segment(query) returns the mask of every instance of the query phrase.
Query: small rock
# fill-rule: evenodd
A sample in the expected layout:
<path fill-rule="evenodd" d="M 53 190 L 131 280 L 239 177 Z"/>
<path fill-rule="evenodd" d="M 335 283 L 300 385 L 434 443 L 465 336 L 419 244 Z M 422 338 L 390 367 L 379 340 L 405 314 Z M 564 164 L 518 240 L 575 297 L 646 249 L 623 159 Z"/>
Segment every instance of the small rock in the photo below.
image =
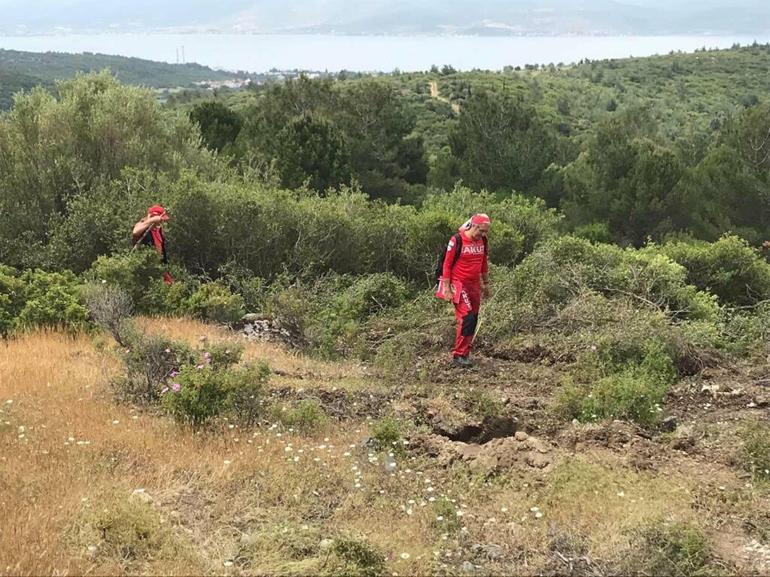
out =
<path fill-rule="evenodd" d="M 464 561 L 461 566 L 461 571 L 464 573 L 471 573 L 475 572 L 476 568 L 474 564 L 469 561 Z"/>
<path fill-rule="evenodd" d="M 551 464 L 551 459 L 548 455 L 540 453 L 531 452 L 527 454 L 525 461 L 529 466 L 538 469 L 543 469 L 547 467 Z"/>
<path fill-rule="evenodd" d="M 329 539 L 322 539 L 319 543 L 319 549 L 323 551 L 330 550 L 334 543 L 333 540 Z"/>
<path fill-rule="evenodd" d="M 397 463 L 394 457 L 388 455 L 384 456 L 384 467 L 387 472 L 391 472 L 397 470 Z"/>
<path fill-rule="evenodd" d="M 661 431 L 666 432 L 671 432 L 675 431 L 678 425 L 678 421 L 676 417 L 672 415 L 665 418 L 661 423 L 660 427 Z"/>
<path fill-rule="evenodd" d="M 518 441 L 523 441 L 527 440 L 528 436 L 529 435 L 525 432 L 523 431 L 519 431 L 515 433 L 515 439 Z"/>
<path fill-rule="evenodd" d="M 132 497 L 136 498 L 143 502 L 148 503 L 153 503 L 153 498 L 142 488 L 132 491 Z"/>
<path fill-rule="evenodd" d="M 490 560 L 495 561 L 500 559 L 504 556 L 503 549 L 499 545 L 493 544 L 482 544 L 484 545 L 479 545 L 473 548 L 482 553 Z"/>
<path fill-rule="evenodd" d="M 92 559 L 97 557 L 99 553 L 99 549 L 97 546 L 91 545 L 87 547 L 87 550 L 88 554 Z"/>

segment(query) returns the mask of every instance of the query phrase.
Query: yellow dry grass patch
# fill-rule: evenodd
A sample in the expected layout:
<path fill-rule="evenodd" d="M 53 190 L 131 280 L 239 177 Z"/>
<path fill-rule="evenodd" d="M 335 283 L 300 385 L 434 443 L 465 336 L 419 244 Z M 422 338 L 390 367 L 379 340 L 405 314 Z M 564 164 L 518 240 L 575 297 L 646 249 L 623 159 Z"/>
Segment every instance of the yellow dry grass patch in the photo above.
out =
<path fill-rule="evenodd" d="M 476 477 L 460 466 L 445 471 L 431 459 L 399 457 L 396 472 L 385 470 L 382 456 L 361 446 L 370 433 L 366 422 L 344 421 L 305 435 L 282 433 L 280 428 L 245 430 L 235 427 L 196 434 L 165 417 L 116 404 L 106 383 L 121 367 L 114 355 L 96 351 L 90 338 L 42 332 L 24 335 L 0 345 L 0 561 L 0 574 L 165 574 L 226 573 L 265 574 L 334 571 L 329 551 L 318 546 L 321 539 L 351 538 L 367 542 L 387 557 L 387 571 L 405 575 L 456 571 L 468 559 L 492 573 L 539 574 L 554 559 L 553 543 L 582 542 L 589 557 L 612 562 L 627 552 L 634 529 L 662 520 L 691 522 L 708 529 L 732 503 L 713 503 L 700 498 L 703 479 L 675 467 L 655 472 L 632 472 L 612 453 L 572 455 L 554 450 L 557 461 L 552 471 L 516 470 L 493 480 Z M 347 377 L 371 386 L 364 369 L 354 364 L 332 364 L 304 358 L 271 344 L 247 343 L 246 358 L 265 358 L 280 371 L 319 376 L 330 384 Z M 193 343 L 202 335 L 213 340 L 233 337 L 228 331 L 187 320 L 142 320 L 144 328 Z M 134 558 L 112 540 L 89 554 L 87 540 L 98 539 L 104 519 L 116 522 L 111 534 L 142 539 L 143 526 L 159 532 L 148 541 L 161 545 Z M 487 558 L 472 549 L 477 544 L 496 544 L 506 553 L 506 565 Z M 455 509 L 462 512 L 451 531 L 437 517 Z M 139 488 L 151 498 L 137 507 L 132 495 Z M 758 502 L 753 496 L 740 502 L 742 508 Z M 313 377 L 297 381 L 309 387 Z"/>
<path fill-rule="evenodd" d="M 114 403 L 106 383 L 120 368 L 113 355 L 95 352 L 90 337 L 71 338 L 57 333 L 32 333 L 4 343 L 0 360 L 0 451 L 1 512 L 6 529 L 0 537 L 2 572 L 32 574 L 100 572 L 188 573 L 223 569 L 223 563 L 238 553 L 240 536 L 247 532 L 267 532 L 285 522 L 320 527 L 329 538 L 352 532 L 359 538 L 380 533 L 379 543 L 386 543 L 392 523 L 373 525 L 367 521 L 368 501 L 357 495 L 357 480 L 371 493 L 378 480 L 382 466 L 369 463 L 359 447 L 368 433 L 365 425 L 339 428 L 331 439 L 290 435 L 265 430 L 245 431 L 235 428 L 224 433 L 198 434 L 178 427 L 168 419 Z M 191 541 L 199 551 L 196 564 L 185 560 L 91 558 L 84 543 L 72 544 L 72 528 L 89 517 L 89 509 L 111 503 L 119 510 L 137 489 L 143 489 L 181 542 Z M 226 332 L 189 321 L 145 321 L 146 328 L 193 342 L 201 334 L 213 339 L 228 336 Z M 247 356 L 260 357 L 271 351 L 273 364 L 284 370 L 326 371 L 329 365 L 302 359 L 272 346 L 249 344 Z"/>
<path fill-rule="evenodd" d="M 272 378 L 273 385 L 300 388 L 343 389 L 352 391 L 365 389 L 370 390 L 378 388 L 377 383 L 372 381 L 373 369 L 362 364 L 350 361 L 326 362 L 308 357 L 275 343 L 258 341 L 248 341 L 245 346 L 244 361 L 266 360 L 272 368 L 282 373 Z M 172 338 L 184 341 L 191 345 L 197 346 L 204 340 L 212 341 L 235 340 L 242 343 L 238 335 L 223 327 L 203 324 L 195 320 L 183 318 L 142 318 L 138 325 L 148 332 L 162 333 Z"/>

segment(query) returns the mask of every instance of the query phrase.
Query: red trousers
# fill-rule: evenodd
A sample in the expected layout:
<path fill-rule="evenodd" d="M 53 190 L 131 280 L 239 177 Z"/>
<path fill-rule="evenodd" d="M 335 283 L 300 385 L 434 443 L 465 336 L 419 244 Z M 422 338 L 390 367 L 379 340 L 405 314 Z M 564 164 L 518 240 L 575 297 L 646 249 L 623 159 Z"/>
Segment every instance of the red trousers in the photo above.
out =
<path fill-rule="evenodd" d="M 453 356 L 468 356 L 471 349 L 477 326 L 481 300 L 480 285 L 463 285 L 459 302 L 454 305 L 457 324 L 455 343 L 453 350 L 452 349 Z"/>

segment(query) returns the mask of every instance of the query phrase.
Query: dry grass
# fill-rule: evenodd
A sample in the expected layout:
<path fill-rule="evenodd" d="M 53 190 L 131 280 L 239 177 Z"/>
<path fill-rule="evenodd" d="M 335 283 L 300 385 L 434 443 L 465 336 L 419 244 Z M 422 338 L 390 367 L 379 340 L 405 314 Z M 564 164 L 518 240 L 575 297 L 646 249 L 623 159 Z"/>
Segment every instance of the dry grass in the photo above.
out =
<path fill-rule="evenodd" d="M 605 456 L 586 454 L 580 459 L 561 453 L 553 472 L 518 471 L 492 482 L 475 477 L 462 468 L 445 470 L 428 459 L 400 458 L 396 473 L 387 472 L 380 456 L 361 447 L 369 433 L 366 422 L 347 421 L 317 434 L 281 434 L 278 429 L 227 429 L 221 433 L 195 434 L 165 419 L 114 403 L 105 382 L 120 368 L 112 355 L 97 352 L 88 337 L 71 338 L 55 333 L 32 333 L 0 345 L 0 512 L 4 521 L 0 539 L 0 574 L 189 574 L 194 573 L 279 574 L 339 571 L 333 555 L 318 546 L 321 539 L 351 538 L 365 541 L 386 556 L 388 571 L 403 575 L 456 571 L 467 558 L 493 572 L 532 574 L 542 571 L 553 557 L 554 535 L 566 535 L 585 540 L 589 556 L 605 560 L 618 558 L 629 548 L 629 529 L 660 520 L 711 522 L 708 513 L 697 509 L 699 478 L 673 470 L 637 474 Z M 349 379 L 366 385 L 366 370 L 355 364 L 326 364 L 293 354 L 273 345 L 248 343 L 246 358 L 267 358 L 275 369 L 304 375 L 304 386 Z M 149 320 L 144 327 L 193 342 L 202 334 L 212 339 L 228 338 L 227 332 L 190 321 Z M 456 530 L 444 532 L 435 503 L 445 497 L 461 513 Z M 506 553 L 505 560 L 479 559 L 473 544 L 499 544 Z M 120 548 L 114 539 L 146 541 L 144 531 L 156 548 Z M 135 490 L 142 488 L 152 501 L 144 503 Z"/>

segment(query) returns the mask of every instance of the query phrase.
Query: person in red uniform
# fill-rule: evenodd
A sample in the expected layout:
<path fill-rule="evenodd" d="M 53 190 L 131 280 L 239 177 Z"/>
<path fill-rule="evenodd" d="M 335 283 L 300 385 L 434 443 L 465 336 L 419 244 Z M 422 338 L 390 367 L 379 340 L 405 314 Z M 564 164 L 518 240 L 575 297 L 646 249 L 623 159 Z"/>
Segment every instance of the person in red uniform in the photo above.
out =
<path fill-rule="evenodd" d="M 162 227 L 164 222 L 168 221 L 169 217 L 165 209 L 161 206 L 156 204 L 148 208 L 147 215 L 135 224 L 132 231 L 132 241 L 135 248 L 140 244 L 154 248 L 160 254 L 163 264 L 168 266 L 167 245 L 164 233 Z M 173 284 L 173 279 L 170 273 L 167 271 L 163 273 L 163 279 L 166 284 Z"/>
<path fill-rule="evenodd" d="M 487 236 L 492 222 L 486 214 L 476 214 L 460 228 L 459 232 L 450 239 L 444 261 L 441 279 L 443 298 L 454 303 L 457 325 L 455 343 L 452 352 L 454 366 L 466 368 L 473 366 L 469 356 L 476 330 L 482 297 L 489 298 L 489 288 L 487 246 Z"/>

